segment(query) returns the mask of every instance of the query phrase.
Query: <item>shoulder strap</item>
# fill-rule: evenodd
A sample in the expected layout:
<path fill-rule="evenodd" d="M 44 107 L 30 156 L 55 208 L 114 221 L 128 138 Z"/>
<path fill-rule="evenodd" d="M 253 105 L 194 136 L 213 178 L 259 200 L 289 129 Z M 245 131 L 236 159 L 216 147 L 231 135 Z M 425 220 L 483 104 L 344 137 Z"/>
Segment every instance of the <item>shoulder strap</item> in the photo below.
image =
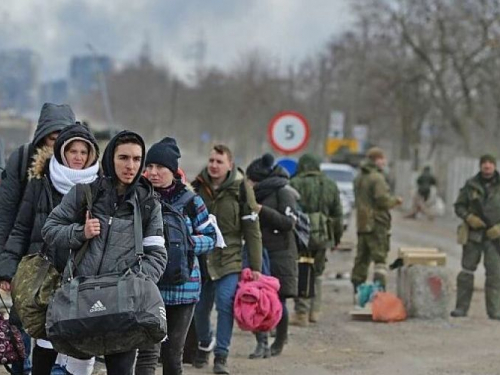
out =
<path fill-rule="evenodd" d="M 86 202 L 86 206 L 87 210 L 91 215 L 92 213 L 93 203 L 93 199 L 91 187 L 89 184 L 83 184 L 85 185 L 81 185 L 83 190 L 84 196 Z M 90 241 L 86 240 L 78 252 L 76 253 L 74 261 L 73 270 L 79 265 L 88 249 Z"/>
<path fill-rule="evenodd" d="M 187 190 L 171 205 L 178 210 L 178 211 L 183 212 L 184 208 L 193 200 L 196 195 L 194 192 Z"/>
<path fill-rule="evenodd" d="M 135 250 L 135 254 L 138 258 L 144 255 L 144 250 L 142 244 L 143 238 L 142 221 L 142 217 L 140 207 L 140 203 L 138 197 L 136 192 L 134 198 L 135 202 L 134 207 L 134 230 Z"/>

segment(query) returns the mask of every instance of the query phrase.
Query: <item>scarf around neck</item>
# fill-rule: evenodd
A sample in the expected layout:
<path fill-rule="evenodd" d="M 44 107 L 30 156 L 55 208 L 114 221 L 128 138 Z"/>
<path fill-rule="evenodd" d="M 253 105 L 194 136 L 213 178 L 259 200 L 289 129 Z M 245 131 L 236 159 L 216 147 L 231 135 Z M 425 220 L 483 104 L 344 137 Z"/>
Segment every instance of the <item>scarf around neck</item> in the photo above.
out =
<path fill-rule="evenodd" d="M 50 175 L 50 179 L 56 190 L 63 195 L 67 194 L 71 188 L 77 184 L 89 184 L 96 180 L 98 176 L 99 166 L 99 162 L 90 167 L 80 170 L 68 168 L 57 161 L 55 157 L 51 157 L 49 167 Z"/>

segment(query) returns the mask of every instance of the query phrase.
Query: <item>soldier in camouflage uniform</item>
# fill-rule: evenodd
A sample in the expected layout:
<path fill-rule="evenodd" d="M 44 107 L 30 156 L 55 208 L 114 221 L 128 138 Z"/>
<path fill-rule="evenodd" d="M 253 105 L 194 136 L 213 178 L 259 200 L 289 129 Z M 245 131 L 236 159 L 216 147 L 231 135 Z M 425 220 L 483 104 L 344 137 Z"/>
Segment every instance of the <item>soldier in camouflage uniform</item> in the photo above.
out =
<path fill-rule="evenodd" d="M 295 314 L 289 324 L 301 326 L 306 326 L 309 322 L 314 323 L 318 321 L 321 308 L 321 301 L 322 275 L 325 269 L 326 257 L 326 248 L 339 245 L 343 233 L 342 216 L 342 209 L 339 190 L 335 182 L 329 179 L 320 169 L 320 160 L 313 155 L 305 154 L 299 160 L 297 176 L 291 180 L 291 186 L 297 190 L 300 195 L 300 205 L 302 209 L 310 218 L 314 215 L 323 214 L 327 218 L 328 226 L 328 241 L 323 243 L 316 243 L 311 235 L 308 248 L 308 255 L 314 257 L 315 297 L 310 299 L 300 298 L 295 298 Z M 311 219 L 311 231 L 315 232 L 314 221 Z"/>
<path fill-rule="evenodd" d="M 402 199 L 391 195 L 389 188 L 383 173 L 383 169 L 387 163 L 383 150 L 376 148 L 371 148 L 367 154 L 367 160 L 361 165 L 361 172 L 355 181 L 355 196 L 357 216 L 357 228 L 358 238 L 357 253 L 351 279 L 355 292 L 358 286 L 366 281 L 371 261 L 375 262 L 374 281 L 378 281 L 385 288 L 387 270 L 386 261 L 387 255 L 390 248 L 390 238 L 391 216 L 389 210 L 402 203 Z"/>
<path fill-rule="evenodd" d="M 500 187 L 500 176 L 496 168 L 496 159 L 490 155 L 485 155 L 480 158 L 480 173 L 468 180 L 460 192 L 454 206 L 456 214 L 465 222 L 459 227 L 459 242 L 463 245 L 462 268 L 457 278 L 457 297 L 456 308 L 450 314 L 454 317 L 462 317 L 467 315 L 473 293 L 474 281 L 474 274 L 483 254 L 486 273 L 485 292 L 487 313 L 490 319 L 500 319 Z"/>

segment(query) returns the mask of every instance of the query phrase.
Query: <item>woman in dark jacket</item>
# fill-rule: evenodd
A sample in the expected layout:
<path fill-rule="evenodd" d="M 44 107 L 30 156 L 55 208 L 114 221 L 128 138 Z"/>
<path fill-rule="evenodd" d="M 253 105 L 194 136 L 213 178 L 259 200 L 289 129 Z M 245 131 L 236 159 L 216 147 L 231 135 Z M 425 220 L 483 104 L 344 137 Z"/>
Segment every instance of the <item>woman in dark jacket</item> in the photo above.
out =
<path fill-rule="evenodd" d="M 283 316 L 276 329 L 276 339 L 269 350 L 267 333 L 256 333 L 257 347 L 249 358 L 259 358 L 280 355 L 287 340 L 288 326 L 288 312 L 286 308 L 286 299 L 297 296 L 297 280 L 298 276 L 297 265 L 297 250 L 295 238 L 293 231 L 298 193 L 288 185 L 289 175 L 281 166 L 274 166 L 274 159 L 272 155 L 266 154 L 261 158 L 254 160 L 247 169 L 246 174 L 253 185 L 257 202 L 260 209 L 259 216 L 263 245 L 267 249 L 270 261 L 271 275 L 279 279 L 281 287 L 279 293 L 283 306 Z"/>
<path fill-rule="evenodd" d="M 43 242 L 41 230 L 49 214 L 61 201 L 63 196 L 75 185 L 79 183 L 90 183 L 97 179 L 99 170 L 98 157 L 99 150 L 95 139 L 91 132 L 84 126 L 78 124 L 64 128 L 54 144 L 53 153 L 51 148 L 42 148 L 36 155 L 32 166 L 29 172 L 29 181 L 12 231 L 0 256 L 0 287 L 5 290 L 10 290 L 10 283 L 23 256 L 40 252 L 46 252 L 58 270 L 62 273 L 68 257 L 68 252 L 50 252 Z M 50 342 L 43 340 L 37 340 L 33 353 L 33 365 L 32 374 L 50 374 L 52 367 L 56 360 L 57 354 L 52 348 Z M 87 361 L 88 366 L 92 366 L 92 361 Z"/>

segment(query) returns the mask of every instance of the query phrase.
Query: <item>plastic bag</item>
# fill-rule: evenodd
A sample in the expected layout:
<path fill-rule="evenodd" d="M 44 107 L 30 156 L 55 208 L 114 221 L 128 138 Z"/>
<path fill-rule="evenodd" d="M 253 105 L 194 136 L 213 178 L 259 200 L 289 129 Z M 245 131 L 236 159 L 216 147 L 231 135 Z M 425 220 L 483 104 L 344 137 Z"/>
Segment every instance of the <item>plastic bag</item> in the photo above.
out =
<path fill-rule="evenodd" d="M 405 320 L 407 317 L 406 311 L 403 302 L 395 295 L 391 293 L 387 292 L 378 292 L 375 296 L 373 300 L 372 307 L 372 320 L 382 322 L 396 322 Z"/>

